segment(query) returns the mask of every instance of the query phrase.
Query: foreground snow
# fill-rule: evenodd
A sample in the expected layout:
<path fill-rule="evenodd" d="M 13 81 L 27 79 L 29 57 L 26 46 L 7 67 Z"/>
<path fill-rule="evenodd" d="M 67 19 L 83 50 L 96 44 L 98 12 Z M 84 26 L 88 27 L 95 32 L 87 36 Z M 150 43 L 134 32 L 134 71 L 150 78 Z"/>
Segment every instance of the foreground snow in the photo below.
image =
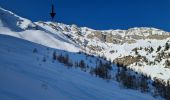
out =
<path fill-rule="evenodd" d="M 121 89 L 116 82 L 107 82 L 99 78 L 93 77 L 87 73 L 83 72 L 78 69 L 69 69 L 64 65 L 57 62 L 52 62 L 52 59 L 49 58 L 53 49 L 48 49 L 46 47 L 13 37 L 2 35 L 0 35 L 0 47 L 1 45 L 0 54 L 0 80 L 1 78 L 0 85 L 0 99 L 3 100 L 57 100 L 55 99 L 64 100 L 141 100 L 152 100 L 156 99 L 147 94 L 143 94 L 136 91 L 131 90 Z M 45 56 L 48 58 L 46 62 L 42 62 L 42 58 Z M 38 53 L 34 53 L 32 52 L 34 48 L 38 48 Z"/>

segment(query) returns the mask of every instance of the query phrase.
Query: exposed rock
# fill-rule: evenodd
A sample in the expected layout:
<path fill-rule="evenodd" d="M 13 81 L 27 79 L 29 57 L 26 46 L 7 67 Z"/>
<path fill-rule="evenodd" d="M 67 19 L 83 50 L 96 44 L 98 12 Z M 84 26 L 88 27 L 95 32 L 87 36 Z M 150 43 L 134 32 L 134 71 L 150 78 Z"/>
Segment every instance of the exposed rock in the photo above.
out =
<path fill-rule="evenodd" d="M 114 62 L 117 63 L 121 64 L 125 66 L 128 66 L 132 64 L 140 61 L 147 62 L 148 62 L 146 58 L 147 57 L 141 56 L 135 56 L 137 57 L 132 56 L 128 55 L 130 56 L 127 56 L 120 58 L 115 59 Z"/>
<path fill-rule="evenodd" d="M 159 35 L 155 34 L 157 35 L 150 35 L 145 38 L 150 39 L 154 39 L 161 40 L 166 39 L 170 37 L 170 35 Z"/>
<path fill-rule="evenodd" d="M 100 46 L 96 46 L 90 45 L 87 47 L 91 50 L 96 51 L 102 51 L 103 50 Z"/>

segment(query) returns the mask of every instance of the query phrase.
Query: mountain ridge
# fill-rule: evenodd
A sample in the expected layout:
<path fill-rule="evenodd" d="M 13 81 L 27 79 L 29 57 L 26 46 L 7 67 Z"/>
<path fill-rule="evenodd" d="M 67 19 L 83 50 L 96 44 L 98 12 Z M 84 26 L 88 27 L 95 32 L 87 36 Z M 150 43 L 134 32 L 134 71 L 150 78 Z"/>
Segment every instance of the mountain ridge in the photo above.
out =
<path fill-rule="evenodd" d="M 123 64 L 127 66 L 131 67 L 135 70 L 139 69 L 145 71 L 154 78 L 155 76 L 161 78 L 168 80 L 170 77 L 167 76 L 170 74 L 161 74 L 160 76 L 160 73 L 165 73 L 170 72 L 169 67 L 169 54 L 169 50 L 165 51 L 164 52 L 163 47 L 164 49 L 167 42 L 169 47 L 169 45 L 168 40 L 169 42 L 170 33 L 159 29 L 151 28 L 132 28 L 128 30 L 114 30 L 100 31 L 85 27 L 79 27 L 75 25 L 68 25 L 60 23 L 50 22 L 36 22 L 26 21 L 26 23 L 25 24 L 24 21 L 18 25 L 16 22 L 14 26 L 22 28 L 22 23 L 24 27 L 26 26 L 33 25 L 32 28 L 26 28 L 21 31 L 23 32 L 14 32 L 7 28 L 9 27 L 4 27 L 1 30 L 1 34 L 5 33 L 6 34 L 21 38 L 27 40 L 40 44 L 54 48 L 59 48 L 65 50 L 76 52 L 81 51 L 98 56 L 102 56 L 106 58 L 108 60 L 110 60 L 115 63 L 121 62 L 117 60 L 121 60 L 127 57 L 134 57 L 129 61 L 123 60 Z M 5 10 L 1 8 L 0 13 L 7 13 L 7 18 L 9 13 L 20 18 L 19 16 L 9 11 Z M 150 71 L 145 70 L 149 68 L 151 68 L 149 70 L 156 68 L 157 69 L 154 73 Z M 153 67 L 154 66 L 158 66 L 156 65 L 160 63 L 161 68 Z M 161 50 L 157 52 L 157 48 L 161 45 Z M 143 56 L 138 59 L 136 56 Z M 145 62 L 140 61 L 145 58 Z M 141 69 L 141 65 L 140 63 L 142 63 L 143 69 Z M 2 16 L 4 15 L 1 15 L 1 23 L 2 21 Z M 134 66 L 139 64 L 140 66 L 136 67 L 137 66 Z M 161 54 L 162 51 L 165 54 Z M 150 67 L 146 67 L 146 66 L 150 65 Z M 152 53 L 150 50 L 153 49 Z M 134 59 L 134 61 L 130 61 L 133 60 Z M 1 24 L 3 27 L 2 23 Z M 145 34 L 147 35 L 142 35 Z M 162 60 L 157 60 L 160 59 Z"/>

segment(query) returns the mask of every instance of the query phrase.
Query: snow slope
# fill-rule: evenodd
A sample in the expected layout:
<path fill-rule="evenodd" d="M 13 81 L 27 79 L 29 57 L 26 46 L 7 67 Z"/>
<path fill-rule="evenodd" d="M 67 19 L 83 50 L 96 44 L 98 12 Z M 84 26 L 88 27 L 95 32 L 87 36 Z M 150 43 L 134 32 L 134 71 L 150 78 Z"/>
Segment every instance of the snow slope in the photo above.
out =
<path fill-rule="evenodd" d="M 0 98 L 7 99 L 22 99 L 20 100 L 29 99 L 42 99 L 46 100 L 50 97 L 52 100 L 57 98 L 66 100 L 71 98 L 71 100 L 92 100 L 96 99 L 105 100 L 113 100 L 113 98 L 116 100 L 138 100 L 139 98 L 142 100 L 150 100 L 155 99 L 146 94 L 142 94 L 135 91 L 130 90 L 120 89 L 118 84 L 114 81 L 109 83 L 95 77 L 90 76 L 89 74 L 76 69 L 67 69 L 66 66 L 57 62 L 53 63 L 52 62 L 51 56 L 54 49 L 58 52 L 65 52 L 71 55 L 71 59 L 74 61 L 78 61 L 82 59 L 92 67 L 96 67 L 95 62 L 97 58 L 91 58 L 91 62 L 86 60 L 86 55 L 77 55 L 76 52 L 82 51 L 96 56 L 105 56 L 109 60 L 113 61 L 118 58 L 121 58 L 127 56 L 137 56 L 133 50 L 135 48 L 144 48 L 138 51 L 141 56 L 145 56 L 149 62 L 153 61 L 157 55 L 156 50 L 158 46 L 162 46 L 162 52 L 166 42 L 169 41 L 169 38 L 157 40 L 148 38 L 150 36 L 156 35 L 154 36 L 166 35 L 162 38 L 169 37 L 170 33 L 158 29 L 152 28 L 134 28 L 127 30 L 102 30 L 104 31 L 95 30 L 85 27 L 79 27 L 75 25 L 66 25 L 61 23 L 47 22 L 32 22 L 13 13 L 2 8 L 0 8 L 0 72 L 1 70 L 0 76 L 3 81 L 0 81 Z M 170 79 L 170 68 L 165 68 L 165 58 L 159 63 L 155 62 L 155 65 L 149 65 L 144 62 L 137 62 L 130 65 L 133 70 L 149 75 L 153 78 L 155 77 L 160 78 L 166 80 Z M 112 35 L 108 37 L 114 36 L 113 39 L 117 42 L 108 42 L 103 39 L 108 33 Z M 143 49 L 151 47 L 155 48 L 153 52 L 149 54 Z M 38 54 L 32 53 L 34 48 L 38 48 Z M 130 40 L 135 40 L 131 43 L 126 42 Z M 44 56 L 48 61 L 43 62 Z M 137 64 L 142 63 L 142 67 Z M 91 34 L 94 38 L 89 37 Z M 170 50 L 167 50 L 166 53 L 170 52 Z M 137 37 L 141 39 L 135 39 L 137 35 Z"/>
<path fill-rule="evenodd" d="M 123 89 L 119 88 L 118 83 L 114 82 L 107 82 L 99 78 L 93 77 L 87 73 L 81 71 L 77 69 L 69 69 L 61 63 L 56 62 L 52 62 L 52 59 L 50 59 L 51 54 L 54 49 L 47 49 L 47 47 L 30 42 L 21 39 L 8 36 L 4 35 L 0 35 L 0 65 L 0 99 L 3 100 L 57 100 L 55 99 L 64 100 L 152 100 L 156 99 L 147 94 L 143 94 L 136 91 Z M 41 62 L 44 56 L 48 57 L 47 58 L 46 62 Z M 33 48 L 37 48 L 38 53 L 33 53 Z"/>
<path fill-rule="evenodd" d="M 52 32 L 39 26 L 34 23 L 31 22 L 31 21 L 18 16 L 18 15 L 15 14 L 2 8 L 0 8 L 0 34 L 3 34 L 13 36 L 20 38 L 36 43 L 44 45 L 49 47 L 56 48 L 64 50 L 78 52 L 79 50 L 79 49 L 76 44 L 75 44 L 71 41 L 68 40 L 65 36 L 58 32 Z"/>

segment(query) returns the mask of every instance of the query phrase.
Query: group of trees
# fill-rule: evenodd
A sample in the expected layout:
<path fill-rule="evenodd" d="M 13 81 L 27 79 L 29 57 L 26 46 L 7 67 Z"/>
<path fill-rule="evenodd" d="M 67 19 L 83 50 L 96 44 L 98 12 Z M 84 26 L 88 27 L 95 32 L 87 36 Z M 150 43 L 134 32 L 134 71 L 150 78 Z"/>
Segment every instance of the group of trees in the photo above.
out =
<path fill-rule="evenodd" d="M 154 77 L 154 81 L 152 85 L 154 86 L 154 96 L 159 96 L 163 97 L 168 100 L 170 100 L 170 81 L 165 82 L 165 81 L 155 78 Z"/>
<path fill-rule="evenodd" d="M 69 67 L 73 67 L 73 65 L 76 69 L 77 67 L 82 68 L 80 69 L 86 71 L 87 68 L 89 68 L 88 64 L 85 63 L 84 60 L 76 61 L 73 62 L 70 58 L 68 54 L 67 53 L 65 54 L 60 53 L 62 54 L 57 54 L 54 50 L 53 55 L 53 60 L 56 61 L 57 60 L 59 62 L 64 64 Z"/>
<path fill-rule="evenodd" d="M 99 64 L 97 64 L 95 68 L 91 68 L 90 73 L 93 74 L 94 74 L 99 77 L 105 79 L 111 79 L 111 72 L 112 68 L 111 63 L 107 62 L 102 62 L 100 59 Z"/>
<path fill-rule="evenodd" d="M 165 98 L 168 100 L 170 100 L 170 81 L 168 81 L 166 87 Z"/>
<path fill-rule="evenodd" d="M 111 73 L 110 73 L 112 69 L 111 62 L 103 60 L 105 61 L 100 60 L 102 59 L 97 58 L 96 61 L 96 67 L 89 67 L 89 66 L 84 60 L 74 61 L 71 60 L 68 54 L 65 54 L 65 55 L 61 53 L 62 54 L 57 54 L 54 50 L 53 55 L 53 59 L 54 61 L 58 60 L 57 61 L 64 64 L 69 67 L 73 67 L 73 65 L 76 69 L 77 67 L 84 71 L 86 71 L 90 68 L 89 72 L 92 74 L 93 74 L 101 78 L 106 79 L 111 79 Z M 82 53 L 77 53 L 80 54 Z"/>
<path fill-rule="evenodd" d="M 149 88 L 148 85 L 148 77 L 144 75 L 137 75 L 137 73 L 133 74 L 135 73 L 130 69 L 129 69 L 125 66 L 120 64 L 116 64 L 118 65 L 118 68 L 116 76 L 116 80 L 119 82 L 120 82 L 121 85 L 126 88 L 137 89 L 139 89 L 143 92 L 147 92 Z"/>
<path fill-rule="evenodd" d="M 79 60 L 81 61 L 75 61 L 74 64 L 75 68 L 79 67 L 81 70 L 86 71 L 87 69 L 88 68 L 89 68 L 88 64 L 85 63 L 84 60 Z"/>
<path fill-rule="evenodd" d="M 165 43 L 165 46 L 164 51 L 165 51 L 169 50 L 170 46 L 170 44 L 169 43 Z M 158 46 L 157 51 L 155 52 L 159 52 L 161 50 L 161 46 Z"/>
<path fill-rule="evenodd" d="M 170 46 L 167 42 L 165 45 L 165 50 L 164 48 L 165 51 L 169 50 Z"/>
<path fill-rule="evenodd" d="M 151 76 L 147 76 L 136 72 L 134 75 L 134 71 L 133 71 L 125 66 L 120 64 L 117 64 L 118 68 L 116 76 L 116 79 L 123 87 L 128 88 L 134 89 L 138 89 L 142 92 L 150 92 L 148 91 L 152 92 L 154 96 L 160 96 L 166 99 L 166 100 L 170 100 L 170 80 L 167 82 L 166 82 L 163 80 L 156 78 L 154 78 L 153 82 L 150 77 Z M 150 91 L 150 87 L 153 88 L 154 91 Z"/>
<path fill-rule="evenodd" d="M 72 61 L 70 60 L 72 59 L 70 59 L 68 54 L 63 55 L 62 53 L 58 55 L 57 55 L 55 51 L 53 53 L 53 60 L 55 60 L 59 61 L 59 62 L 64 64 L 68 66 L 68 67 L 72 67 L 73 65 Z"/>
<path fill-rule="evenodd" d="M 116 80 L 120 83 L 123 87 L 133 89 L 137 89 L 141 91 L 142 92 L 152 92 L 154 96 L 159 96 L 163 97 L 168 100 L 170 100 L 170 81 L 167 82 L 167 83 L 161 80 L 157 79 L 156 78 L 152 81 L 150 77 L 142 74 L 142 73 L 135 72 L 131 69 L 124 65 L 118 63 L 117 66 Z M 101 59 L 97 58 L 96 61 L 96 67 L 89 67 L 89 66 L 84 60 L 74 61 L 74 62 L 72 61 L 67 53 L 65 54 L 56 54 L 56 52 L 53 52 L 53 60 L 55 60 L 59 61 L 59 62 L 64 64 L 69 67 L 69 66 L 72 67 L 74 66 L 76 69 L 77 67 L 83 70 L 83 71 L 87 71 L 89 69 L 90 74 L 91 74 L 104 79 L 110 80 L 112 77 L 111 73 L 112 69 L 112 63 L 108 61 Z M 155 89 L 153 90 L 155 91 L 151 91 L 151 88 Z"/>

